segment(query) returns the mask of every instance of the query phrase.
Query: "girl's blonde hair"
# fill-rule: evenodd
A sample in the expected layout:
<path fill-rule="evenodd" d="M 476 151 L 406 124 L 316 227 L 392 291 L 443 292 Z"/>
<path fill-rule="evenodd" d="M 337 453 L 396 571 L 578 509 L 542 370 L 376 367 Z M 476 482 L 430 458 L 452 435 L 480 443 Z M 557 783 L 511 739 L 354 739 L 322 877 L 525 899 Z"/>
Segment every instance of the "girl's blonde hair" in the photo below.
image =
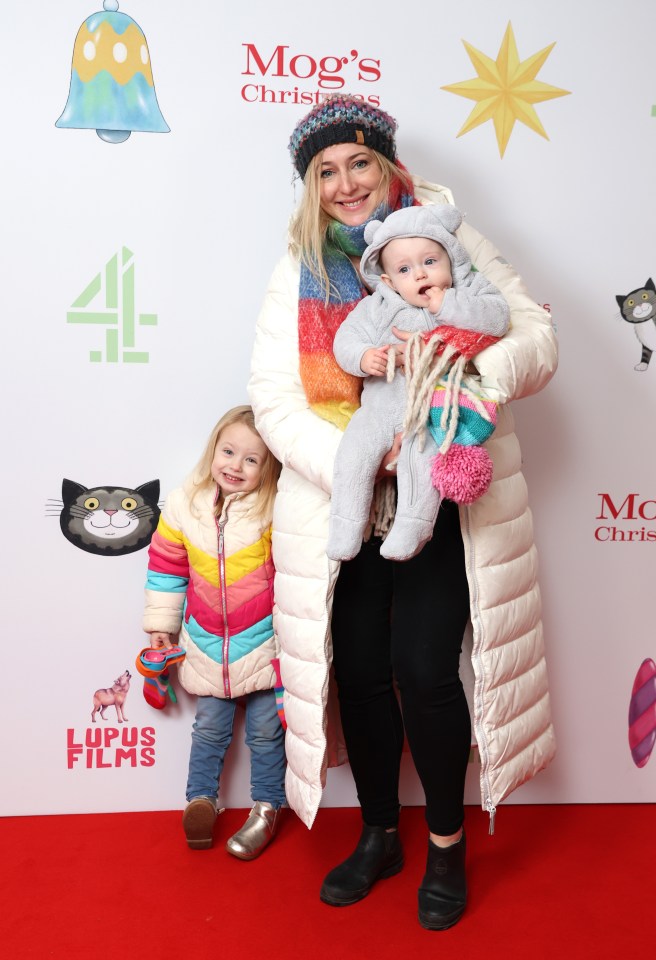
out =
<path fill-rule="evenodd" d="M 249 428 L 256 436 L 260 436 L 256 428 L 252 407 L 248 405 L 241 405 L 228 410 L 213 428 L 204 451 L 194 471 L 194 489 L 191 499 L 191 504 L 201 491 L 213 489 L 216 484 L 211 472 L 211 468 L 216 448 L 222 432 L 228 427 L 240 423 Z M 271 519 L 281 465 L 265 444 L 266 453 L 262 468 L 259 484 L 255 491 L 258 495 L 252 510 L 253 517 Z M 217 516 L 221 513 L 222 497 L 218 498 L 215 510 Z"/>
<path fill-rule="evenodd" d="M 327 233 L 332 219 L 321 208 L 321 179 L 323 151 L 319 151 L 311 160 L 304 179 L 304 192 L 299 206 L 290 226 L 290 250 L 320 281 L 326 292 L 326 304 L 331 292 L 331 282 L 327 272 L 323 255 Z M 391 184 L 394 179 L 400 180 L 405 188 L 412 189 L 412 182 L 409 174 L 377 151 L 372 148 L 368 148 L 376 159 L 381 171 L 381 177 L 378 187 L 382 198 L 387 198 Z"/>

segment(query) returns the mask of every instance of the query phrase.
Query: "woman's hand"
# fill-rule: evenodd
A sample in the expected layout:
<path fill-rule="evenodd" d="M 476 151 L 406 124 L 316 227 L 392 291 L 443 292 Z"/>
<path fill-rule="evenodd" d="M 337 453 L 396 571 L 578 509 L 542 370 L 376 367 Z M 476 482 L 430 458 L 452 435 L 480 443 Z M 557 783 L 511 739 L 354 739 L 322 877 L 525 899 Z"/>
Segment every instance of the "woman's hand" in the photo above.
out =
<path fill-rule="evenodd" d="M 386 477 L 392 476 L 396 476 L 396 462 L 400 454 L 401 445 L 403 434 L 398 432 L 394 438 L 392 447 L 385 456 L 384 456 L 375 479 L 377 481 Z M 394 465 L 391 469 L 387 469 L 387 465 L 394 463 Z"/>
<path fill-rule="evenodd" d="M 396 365 L 405 369 L 406 361 L 407 346 L 410 338 L 415 336 L 416 332 L 405 331 L 393 326 L 392 331 L 397 338 L 403 342 L 393 345 L 397 355 Z M 423 334 L 418 340 L 419 348 L 419 352 L 423 351 L 431 335 L 439 332 L 439 326 Z M 443 289 L 440 293 L 444 295 Z"/>
<path fill-rule="evenodd" d="M 396 352 L 396 365 L 405 368 L 405 362 L 406 352 L 407 346 L 407 342 L 413 334 L 409 331 L 401 330 L 393 325 L 392 331 L 397 338 L 402 342 L 394 345 L 394 348 Z M 423 341 L 420 345 L 420 349 L 423 349 Z"/>
<path fill-rule="evenodd" d="M 150 634 L 151 649 L 169 648 L 172 646 L 171 641 L 171 634 L 163 632 L 154 632 Z"/>

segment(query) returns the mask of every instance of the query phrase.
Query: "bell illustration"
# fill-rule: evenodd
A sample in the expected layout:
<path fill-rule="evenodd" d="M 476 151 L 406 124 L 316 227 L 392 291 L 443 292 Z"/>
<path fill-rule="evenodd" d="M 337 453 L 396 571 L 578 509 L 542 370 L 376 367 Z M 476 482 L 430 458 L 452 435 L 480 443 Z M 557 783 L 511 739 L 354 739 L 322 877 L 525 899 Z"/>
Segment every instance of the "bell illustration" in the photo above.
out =
<path fill-rule="evenodd" d="M 104 10 L 93 14 L 81 25 L 75 41 L 68 101 L 61 116 L 54 125 L 61 128 L 94 129 L 103 140 L 112 143 L 124 142 L 132 131 L 164 133 L 171 131 L 161 113 L 156 96 L 148 48 L 145 36 L 138 24 L 129 16 L 118 11 L 118 0 L 104 0 Z"/>

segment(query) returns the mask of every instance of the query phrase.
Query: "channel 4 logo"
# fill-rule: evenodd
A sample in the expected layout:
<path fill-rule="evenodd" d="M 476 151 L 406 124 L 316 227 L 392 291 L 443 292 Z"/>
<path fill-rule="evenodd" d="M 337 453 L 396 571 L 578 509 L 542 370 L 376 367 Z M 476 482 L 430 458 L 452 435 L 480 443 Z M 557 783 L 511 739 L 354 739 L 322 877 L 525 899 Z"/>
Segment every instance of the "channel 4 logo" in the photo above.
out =
<path fill-rule="evenodd" d="M 157 315 L 152 313 L 137 313 L 135 305 L 135 271 L 134 254 L 125 246 L 105 264 L 102 271 L 95 276 L 73 303 L 67 313 L 67 323 L 96 325 L 105 328 L 104 349 L 90 350 L 89 360 L 94 363 L 149 363 L 149 353 L 135 347 L 139 327 L 156 327 L 158 320 Z"/>

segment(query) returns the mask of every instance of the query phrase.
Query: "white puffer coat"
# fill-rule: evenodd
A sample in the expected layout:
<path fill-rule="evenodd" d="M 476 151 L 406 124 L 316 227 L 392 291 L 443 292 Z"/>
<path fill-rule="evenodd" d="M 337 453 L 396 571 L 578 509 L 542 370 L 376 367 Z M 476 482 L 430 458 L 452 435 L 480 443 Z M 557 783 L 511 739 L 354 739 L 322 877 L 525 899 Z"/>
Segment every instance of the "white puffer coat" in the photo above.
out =
<path fill-rule="evenodd" d="M 474 264 L 504 295 L 512 311 L 509 333 L 475 358 L 483 390 L 500 403 L 497 428 L 486 446 L 494 463 L 494 479 L 487 494 L 471 505 L 459 507 L 471 600 L 473 685 L 472 721 L 481 759 L 482 806 L 491 813 L 510 792 L 548 764 L 555 751 L 545 665 L 536 552 L 519 447 L 508 401 L 538 392 L 549 380 L 557 367 L 557 344 L 549 315 L 530 299 L 520 278 L 489 241 L 464 222 L 457 234 Z M 328 695 L 331 660 L 330 611 L 339 564 L 325 554 L 334 457 L 343 433 L 310 410 L 299 376 L 298 319 L 299 264 L 290 256 L 285 256 L 274 271 L 257 324 L 249 391 L 258 429 L 283 466 L 273 517 L 273 551 L 276 563 L 274 624 L 281 646 L 280 662 L 285 692 L 288 766 L 286 784 L 288 802 L 309 828 L 317 814 L 328 764 L 346 760 L 343 748 L 330 751 L 327 714 L 334 706 Z M 426 203 L 454 203 L 450 191 L 414 177 L 416 197 Z"/>

